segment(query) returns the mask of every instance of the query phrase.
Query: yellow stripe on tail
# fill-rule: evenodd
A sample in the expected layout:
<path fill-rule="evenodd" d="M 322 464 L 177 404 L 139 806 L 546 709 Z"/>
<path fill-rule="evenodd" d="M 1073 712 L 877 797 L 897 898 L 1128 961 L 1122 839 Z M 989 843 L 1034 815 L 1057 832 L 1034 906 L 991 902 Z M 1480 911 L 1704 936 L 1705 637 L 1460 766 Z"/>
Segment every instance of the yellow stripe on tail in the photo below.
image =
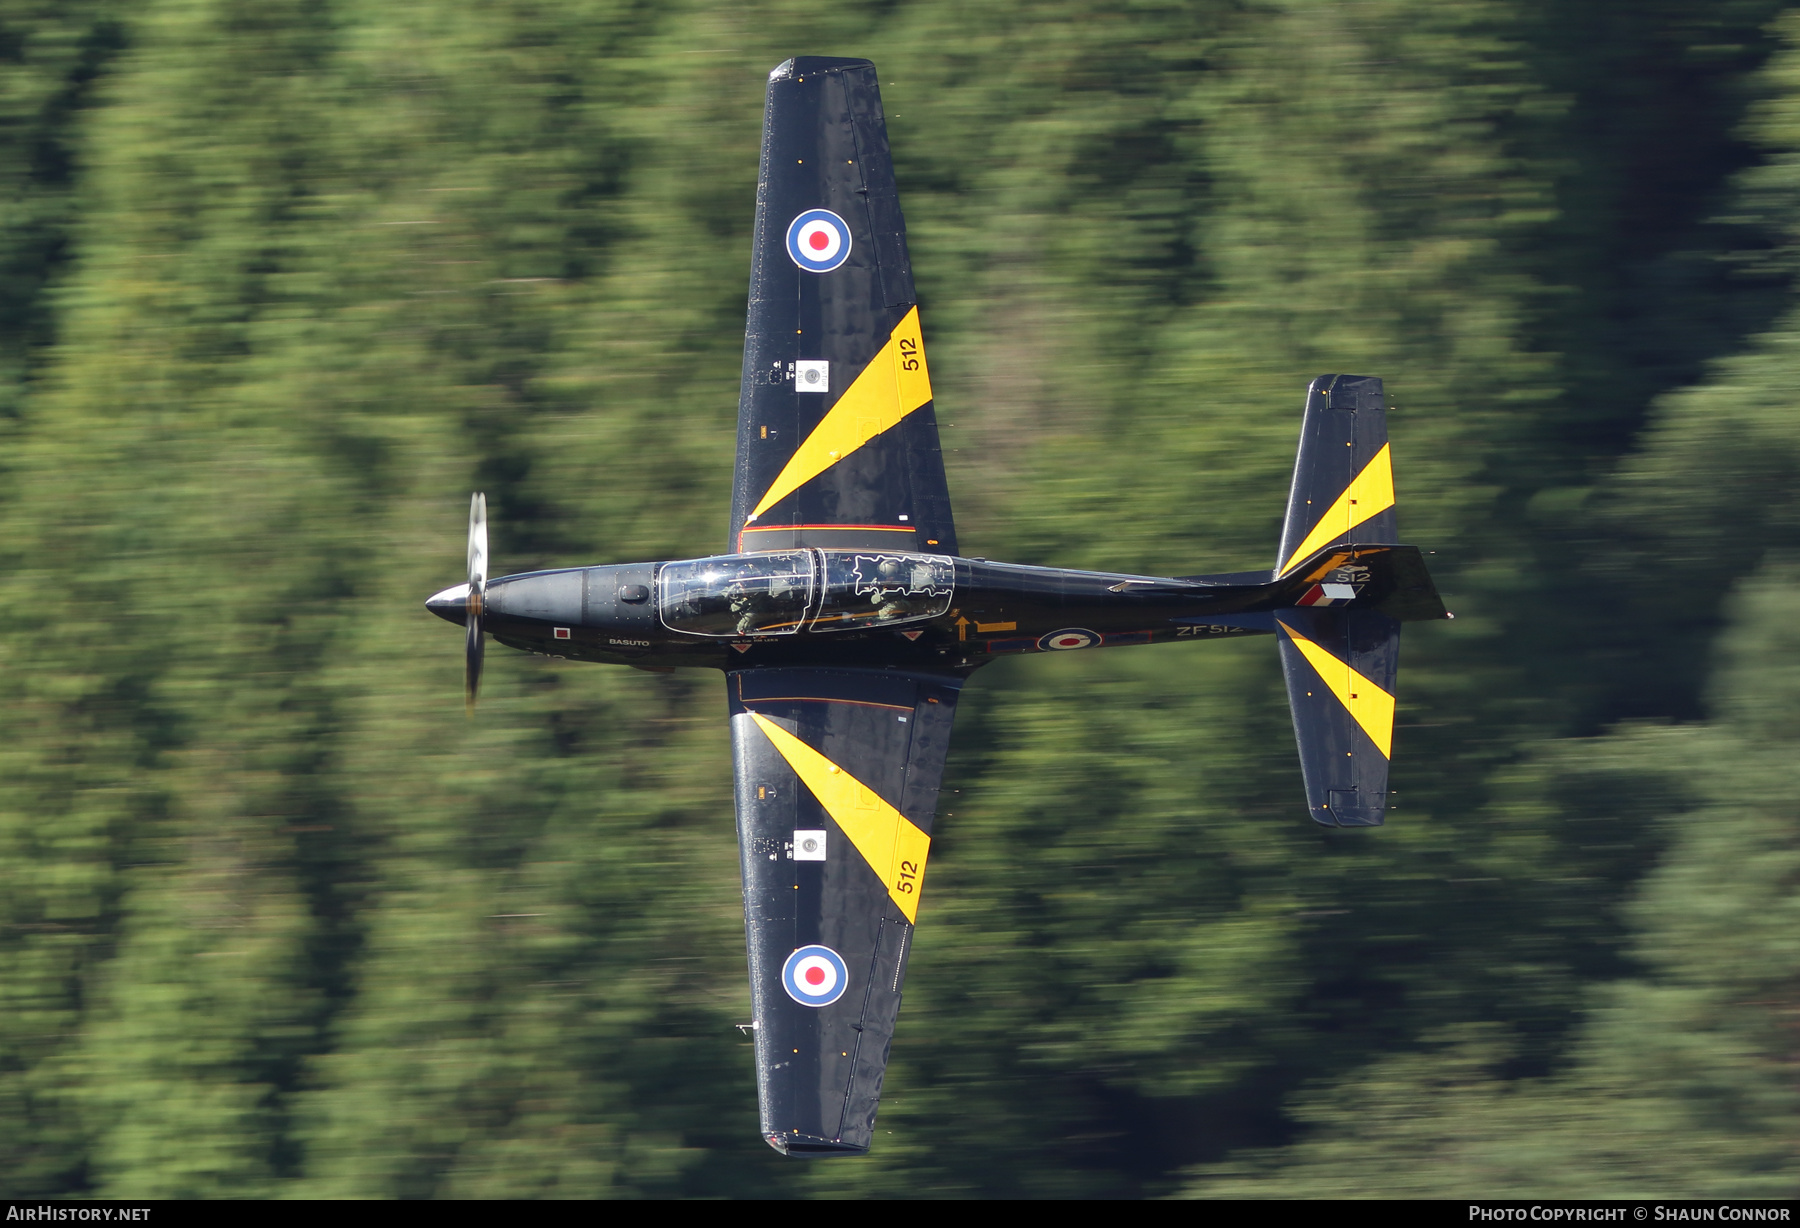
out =
<path fill-rule="evenodd" d="M 1280 568 L 1280 574 L 1285 575 L 1325 545 L 1376 515 L 1394 506 L 1396 500 L 1393 481 L 1390 446 L 1385 443 L 1376 455 L 1356 476 Z"/>
<path fill-rule="evenodd" d="M 1280 625 L 1313 668 L 1374 743 L 1385 758 L 1391 758 L 1392 739 L 1396 704 L 1395 697 L 1326 649 L 1295 631 L 1283 620 Z"/>

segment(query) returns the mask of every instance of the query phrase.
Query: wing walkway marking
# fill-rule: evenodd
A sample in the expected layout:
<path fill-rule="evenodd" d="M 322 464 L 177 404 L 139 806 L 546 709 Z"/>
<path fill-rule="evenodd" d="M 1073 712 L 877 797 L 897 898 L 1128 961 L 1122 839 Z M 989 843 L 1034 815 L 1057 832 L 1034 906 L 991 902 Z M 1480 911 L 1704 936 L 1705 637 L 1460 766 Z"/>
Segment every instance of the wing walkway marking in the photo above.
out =
<path fill-rule="evenodd" d="M 910 922 L 914 922 L 931 838 L 873 791 L 805 742 L 759 713 L 750 710 L 750 716 L 882 880 L 893 900 Z"/>
<path fill-rule="evenodd" d="M 1395 504 L 1390 445 L 1384 444 L 1374 458 L 1359 472 L 1279 570 L 1282 577 L 1325 544 Z"/>
<path fill-rule="evenodd" d="M 883 346 L 803 442 L 748 517 L 746 528 L 770 507 L 930 401 L 932 396 L 920 330 L 918 309 L 915 305 L 895 328 Z"/>
<path fill-rule="evenodd" d="M 742 700 L 740 687 L 740 701 L 746 705 L 746 711 L 749 704 L 806 702 L 835 703 L 887 709 L 911 714 L 915 710 L 911 706 L 824 696 L 758 696 L 749 700 Z"/>
<path fill-rule="evenodd" d="M 1390 758 L 1396 701 L 1395 697 L 1326 649 L 1297 632 L 1282 620 L 1280 625 L 1316 672 L 1371 739 L 1384 757 Z"/>
<path fill-rule="evenodd" d="M 917 527 L 913 525 L 829 524 L 797 524 L 747 527 L 743 532 L 771 532 L 809 530 L 874 530 L 908 534 L 917 533 Z"/>
<path fill-rule="evenodd" d="M 919 529 L 913 525 L 854 525 L 832 524 L 760 525 L 747 524 L 739 532 L 738 546 L 740 550 L 746 549 L 746 535 L 760 533 L 794 533 L 820 530 L 831 531 L 884 532 L 916 537 Z M 906 544 L 895 542 L 891 548 L 900 549 Z M 766 549 L 784 549 L 778 546 Z"/>

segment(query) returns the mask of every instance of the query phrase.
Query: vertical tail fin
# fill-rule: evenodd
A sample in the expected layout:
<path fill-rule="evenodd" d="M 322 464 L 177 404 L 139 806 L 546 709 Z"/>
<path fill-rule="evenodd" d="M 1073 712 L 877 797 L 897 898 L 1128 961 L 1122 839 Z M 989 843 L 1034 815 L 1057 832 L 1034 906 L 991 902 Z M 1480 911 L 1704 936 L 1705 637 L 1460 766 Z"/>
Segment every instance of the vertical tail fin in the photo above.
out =
<path fill-rule="evenodd" d="M 1310 811 L 1315 821 L 1332 827 L 1381 825 L 1387 804 L 1400 624 L 1386 613 L 1371 608 L 1329 608 L 1352 601 L 1370 579 L 1369 569 L 1352 562 L 1310 589 L 1302 607 L 1277 611 L 1277 632 Z M 1398 544 L 1394 491 L 1381 379 L 1329 374 L 1314 380 L 1308 389 L 1299 448 L 1276 568 L 1277 578 L 1290 573 L 1328 546 Z"/>

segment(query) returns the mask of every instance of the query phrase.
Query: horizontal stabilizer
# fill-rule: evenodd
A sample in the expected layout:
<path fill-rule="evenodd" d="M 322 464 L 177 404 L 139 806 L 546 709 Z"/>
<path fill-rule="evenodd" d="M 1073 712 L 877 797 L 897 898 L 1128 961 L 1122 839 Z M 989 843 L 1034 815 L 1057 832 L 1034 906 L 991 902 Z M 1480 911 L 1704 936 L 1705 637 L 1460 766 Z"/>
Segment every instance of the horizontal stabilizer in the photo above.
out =
<path fill-rule="evenodd" d="M 1339 827 L 1381 825 L 1388 802 L 1388 773 L 1392 747 L 1400 621 L 1376 609 L 1295 608 L 1276 613 L 1277 633 L 1310 812 L 1316 822 Z"/>
<path fill-rule="evenodd" d="M 1375 545 L 1398 542 L 1391 457 L 1388 444 L 1383 384 L 1379 378 L 1344 375 L 1324 375 L 1313 380 L 1306 395 L 1300 441 L 1276 567 L 1277 575 L 1289 574 L 1323 549 L 1354 540 Z"/>

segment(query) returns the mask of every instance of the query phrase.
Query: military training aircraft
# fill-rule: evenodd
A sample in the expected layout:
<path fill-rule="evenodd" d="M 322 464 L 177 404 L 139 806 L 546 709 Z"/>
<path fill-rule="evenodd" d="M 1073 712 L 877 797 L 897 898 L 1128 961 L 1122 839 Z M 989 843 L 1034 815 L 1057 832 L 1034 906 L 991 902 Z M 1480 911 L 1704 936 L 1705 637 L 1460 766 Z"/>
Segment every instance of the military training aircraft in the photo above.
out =
<path fill-rule="evenodd" d="M 1282 659 L 1311 818 L 1336 828 L 1380 825 L 1386 808 L 1400 622 L 1448 617 L 1417 549 L 1399 544 L 1381 380 L 1324 374 L 1306 389 L 1298 457 L 1273 570 L 1173 577 L 1053 569 L 961 556 L 955 534 L 909 257 L 875 71 L 866 60 L 796 57 L 769 74 L 754 235 L 728 554 L 695 559 L 562 569 L 489 579 L 485 497 L 472 500 L 466 582 L 429 598 L 427 609 L 466 628 L 467 697 L 474 703 L 487 634 L 509 647 L 576 660 L 653 668 L 710 667 L 726 673 L 763 1137 L 785 1155 L 861 1154 L 869 1147 L 930 852 L 933 820 L 959 689 L 977 668 L 1004 655 L 1272 634 Z"/>

